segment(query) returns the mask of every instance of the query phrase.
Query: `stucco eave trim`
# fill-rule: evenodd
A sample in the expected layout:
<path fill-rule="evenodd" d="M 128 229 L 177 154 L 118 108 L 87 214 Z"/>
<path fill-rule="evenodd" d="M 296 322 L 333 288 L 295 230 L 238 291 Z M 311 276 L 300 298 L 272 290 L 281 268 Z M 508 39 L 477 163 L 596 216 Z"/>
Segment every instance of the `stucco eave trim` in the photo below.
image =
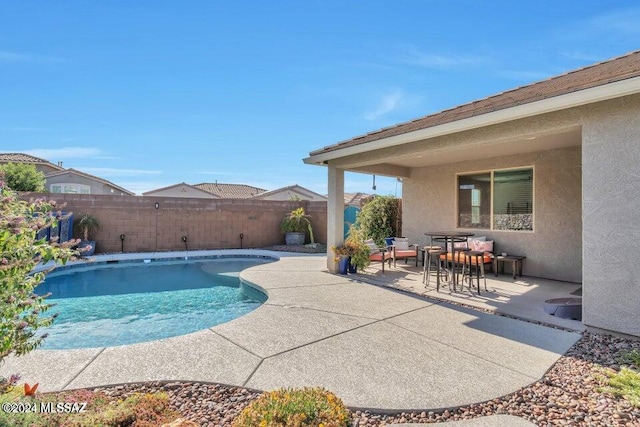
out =
<path fill-rule="evenodd" d="M 328 161 L 348 156 L 436 137 L 511 121 L 552 112 L 630 95 L 640 93 L 640 77 L 632 78 L 567 94 L 472 117 L 394 136 L 310 156 L 302 160 L 305 164 L 326 165 Z"/>

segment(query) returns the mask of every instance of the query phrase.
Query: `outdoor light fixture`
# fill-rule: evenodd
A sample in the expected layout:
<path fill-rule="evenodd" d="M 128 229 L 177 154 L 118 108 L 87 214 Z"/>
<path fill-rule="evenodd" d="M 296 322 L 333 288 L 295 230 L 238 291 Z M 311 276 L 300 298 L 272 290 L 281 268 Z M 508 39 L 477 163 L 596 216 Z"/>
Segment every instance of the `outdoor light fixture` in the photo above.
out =
<path fill-rule="evenodd" d="M 373 175 L 373 182 L 372 189 L 375 190 L 376 190 L 375 175 Z"/>
<path fill-rule="evenodd" d="M 159 209 L 159 204 L 157 201 L 155 204 L 155 209 Z"/>
<path fill-rule="evenodd" d="M 182 236 L 181 238 L 185 245 L 185 250 L 188 250 L 187 240 L 187 236 Z"/>
<path fill-rule="evenodd" d="M 122 234 L 118 237 L 120 237 L 121 243 L 121 252 L 124 252 L 124 246 L 125 234 Z"/>
<path fill-rule="evenodd" d="M 243 242 L 244 234 L 242 233 L 241 232 L 239 236 L 240 238 L 240 249 L 244 248 L 243 247 Z"/>

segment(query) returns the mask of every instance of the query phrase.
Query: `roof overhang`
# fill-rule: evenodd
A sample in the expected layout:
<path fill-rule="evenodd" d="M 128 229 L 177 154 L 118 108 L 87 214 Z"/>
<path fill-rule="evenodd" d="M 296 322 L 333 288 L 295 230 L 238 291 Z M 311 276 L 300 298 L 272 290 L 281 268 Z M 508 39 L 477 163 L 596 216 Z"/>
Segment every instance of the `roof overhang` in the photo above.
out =
<path fill-rule="evenodd" d="M 305 164 L 327 165 L 329 161 L 344 157 L 428 139 L 507 122 L 561 110 L 599 102 L 634 94 L 640 93 L 640 76 L 628 79 L 533 102 L 443 124 L 365 143 L 316 154 L 303 159 Z"/>

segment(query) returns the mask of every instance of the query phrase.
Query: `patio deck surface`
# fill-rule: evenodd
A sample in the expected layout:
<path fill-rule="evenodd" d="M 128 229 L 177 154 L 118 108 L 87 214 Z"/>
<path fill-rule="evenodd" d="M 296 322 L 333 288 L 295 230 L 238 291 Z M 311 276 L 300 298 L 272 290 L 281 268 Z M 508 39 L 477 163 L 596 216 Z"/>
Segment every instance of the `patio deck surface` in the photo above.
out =
<path fill-rule="evenodd" d="M 247 315 L 224 324 L 183 336 L 127 346 L 71 350 L 38 350 L 21 357 L 11 357 L 0 369 L 1 376 L 19 372 L 27 383 L 39 382 L 41 391 L 56 390 L 154 380 L 180 380 L 216 382 L 264 390 L 280 387 L 323 386 L 335 392 L 349 407 L 390 411 L 442 409 L 483 401 L 510 393 L 539 379 L 560 356 L 580 338 L 578 333 L 543 326 L 378 286 L 386 283 L 395 286 L 418 286 L 415 279 L 420 273 L 402 266 L 381 274 L 373 269 L 368 274 L 351 276 L 333 275 L 325 272 L 325 256 L 287 256 L 274 263 L 256 266 L 241 272 L 241 279 L 265 290 L 270 295 L 266 303 Z M 543 292 L 531 282 L 514 284 L 531 290 L 513 296 L 503 278 L 493 284 L 494 292 L 481 295 L 478 304 L 505 309 L 514 299 L 525 308 L 531 296 Z M 478 297 L 451 294 L 449 298 L 461 298 L 466 304 Z M 448 293 L 440 292 L 439 297 L 446 297 Z M 377 282 L 377 286 L 361 280 Z"/>

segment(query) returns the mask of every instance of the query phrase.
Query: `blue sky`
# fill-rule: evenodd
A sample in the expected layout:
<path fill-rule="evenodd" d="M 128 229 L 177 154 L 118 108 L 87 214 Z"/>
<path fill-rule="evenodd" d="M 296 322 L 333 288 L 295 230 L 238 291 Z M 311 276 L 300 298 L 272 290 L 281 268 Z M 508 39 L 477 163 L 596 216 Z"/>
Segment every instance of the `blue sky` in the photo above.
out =
<path fill-rule="evenodd" d="M 91 173 L 138 193 L 180 182 L 194 183 L 207 182 L 244 183 L 268 189 L 297 184 L 326 194 L 326 169 L 301 163 L 310 151 L 374 130 L 408 120 L 640 49 L 640 5 L 635 1 L 409 1 L 128 1 L 55 1 L 3 0 L 0 4 L 0 152 L 24 152 Z M 372 176 L 348 173 L 344 190 L 371 192 Z M 395 179 L 378 177 L 376 194 L 400 194 L 401 189 Z"/>

